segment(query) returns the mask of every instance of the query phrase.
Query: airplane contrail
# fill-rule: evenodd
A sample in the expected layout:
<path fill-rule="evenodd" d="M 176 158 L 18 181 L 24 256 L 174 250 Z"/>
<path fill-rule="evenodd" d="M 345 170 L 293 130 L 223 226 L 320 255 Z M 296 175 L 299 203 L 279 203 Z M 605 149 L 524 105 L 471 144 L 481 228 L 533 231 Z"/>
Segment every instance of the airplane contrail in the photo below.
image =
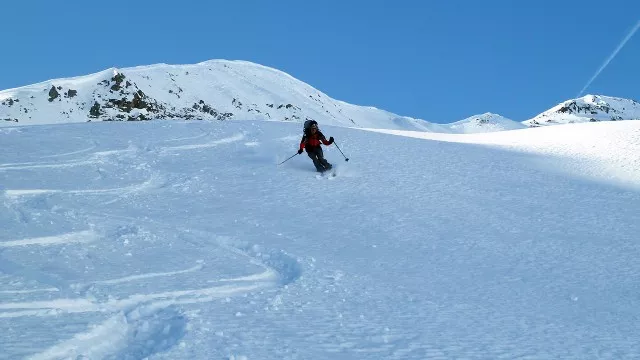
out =
<path fill-rule="evenodd" d="M 617 54 L 624 46 L 627 42 L 636 32 L 640 27 L 640 19 L 633 28 L 622 41 L 613 52 L 605 61 L 602 65 L 596 72 L 582 89 L 576 97 L 580 97 L 583 93 L 591 84 L 596 78 L 606 67 L 613 59 Z"/>

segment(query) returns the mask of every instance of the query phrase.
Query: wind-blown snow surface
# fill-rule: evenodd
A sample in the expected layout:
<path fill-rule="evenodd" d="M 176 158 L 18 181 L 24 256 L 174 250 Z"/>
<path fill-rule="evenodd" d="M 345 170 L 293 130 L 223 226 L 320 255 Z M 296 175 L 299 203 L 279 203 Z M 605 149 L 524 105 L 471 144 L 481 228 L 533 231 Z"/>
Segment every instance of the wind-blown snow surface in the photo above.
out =
<path fill-rule="evenodd" d="M 302 154 L 279 166 L 274 165 L 294 153 L 300 136 L 298 124 L 270 122 L 183 122 L 153 121 L 0 128 L 0 191 L 0 358 L 215 359 L 389 359 L 474 358 L 567 359 L 637 358 L 640 354 L 638 306 L 640 178 L 637 150 L 640 145 L 640 122 L 593 123 L 589 129 L 575 125 L 513 131 L 511 145 L 496 139 L 495 134 L 460 135 L 443 142 L 336 127 L 323 127 L 351 160 L 347 163 L 332 145 L 324 153 L 337 168 L 337 178 L 316 177 L 309 158 Z M 592 147 L 605 151 L 618 162 L 605 164 Z M 595 135 L 563 144 L 573 133 Z M 613 169 L 626 176 L 610 179 Z"/>

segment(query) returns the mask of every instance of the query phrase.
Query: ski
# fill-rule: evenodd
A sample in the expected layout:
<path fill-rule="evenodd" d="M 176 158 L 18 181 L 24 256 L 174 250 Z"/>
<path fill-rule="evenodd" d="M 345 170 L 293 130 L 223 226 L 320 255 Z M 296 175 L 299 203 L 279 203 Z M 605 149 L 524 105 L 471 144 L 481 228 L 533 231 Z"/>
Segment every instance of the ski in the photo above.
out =
<path fill-rule="evenodd" d="M 337 177 L 337 173 L 334 171 L 329 170 L 318 174 L 316 174 L 316 178 L 320 179 L 324 178 L 331 179 Z"/>

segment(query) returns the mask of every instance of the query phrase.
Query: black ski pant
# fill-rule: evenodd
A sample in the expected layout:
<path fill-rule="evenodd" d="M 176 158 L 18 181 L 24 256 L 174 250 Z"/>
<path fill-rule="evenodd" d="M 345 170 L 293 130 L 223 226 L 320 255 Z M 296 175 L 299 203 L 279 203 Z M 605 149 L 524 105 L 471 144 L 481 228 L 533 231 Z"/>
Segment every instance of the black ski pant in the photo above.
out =
<path fill-rule="evenodd" d="M 319 145 L 318 147 L 307 147 L 306 150 L 308 155 L 312 160 L 315 167 L 320 172 L 331 169 L 332 165 L 324 158 L 322 149 Z"/>

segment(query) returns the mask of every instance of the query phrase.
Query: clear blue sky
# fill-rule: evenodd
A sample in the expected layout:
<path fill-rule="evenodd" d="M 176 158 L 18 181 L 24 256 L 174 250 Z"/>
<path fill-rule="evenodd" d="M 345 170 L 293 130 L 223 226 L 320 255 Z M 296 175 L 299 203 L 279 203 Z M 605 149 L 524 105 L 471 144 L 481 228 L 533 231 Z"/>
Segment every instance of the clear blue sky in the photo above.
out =
<path fill-rule="evenodd" d="M 640 0 L 596 0 L 480 1 L 379 0 L 177 1 L 84 1 L 72 0 L 56 1 L 6 1 L 1 5 L 0 90 L 55 78 L 81 75 L 113 67 L 123 67 L 163 62 L 177 64 L 198 62 L 210 59 L 248 60 L 280 69 L 334 97 L 355 104 L 373 106 L 400 114 L 437 122 L 450 122 L 478 113 L 490 111 L 518 120 L 525 120 L 563 100 L 575 97 L 640 19 Z M 599 75 L 585 92 L 640 99 L 640 30 Z"/>

